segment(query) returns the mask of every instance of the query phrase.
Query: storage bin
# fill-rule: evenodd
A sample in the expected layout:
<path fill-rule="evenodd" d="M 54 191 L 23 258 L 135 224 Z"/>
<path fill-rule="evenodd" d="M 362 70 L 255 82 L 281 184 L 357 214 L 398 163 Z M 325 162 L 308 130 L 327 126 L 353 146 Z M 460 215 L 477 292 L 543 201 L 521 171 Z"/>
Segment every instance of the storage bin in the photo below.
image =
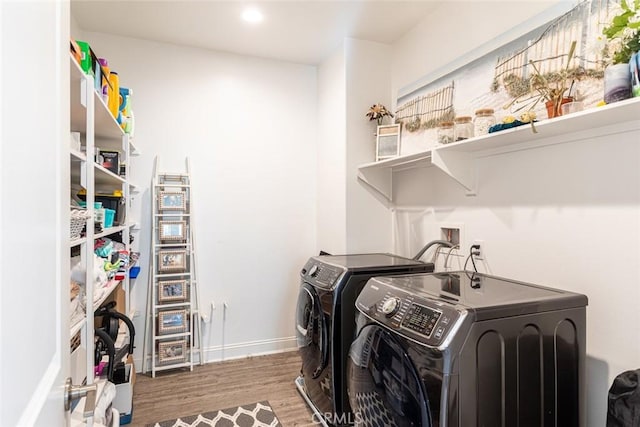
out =
<path fill-rule="evenodd" d="M 74 240 L 80 238 L 82 232 L 86 225 L 88 217 L 89 218 L 88 214 L 85 210 L 77 209 L 71 209 L 70 214 L 70 240 Z"/>
<path fill-rule="evenodd" d="M 113 407 L 119 411 L 120 415 L 120 423 L 121 425 L 130 423 L 132 418 L 133 404 L 132 406 L 133 388 L 135 381 L 135 375 L 136 375 L 131 356 L 129 356 L 126 364 L 125 365 L 126 382 L 120 384 L 116 384 L 116 395 L 113 401 Z"/>
<path fill-rule="evenodd" d="M 125 414 L 120 414 L 119 423 L 117 426 L 123 426 L 131 423 L 131 422 L 133 418 L 133 405 L 131 411 L 132 412 Z"/>
<path fill-rule="evenodd" d="M 116 211 L 111 209 L 106 208 L 105 211 L 105 218 L 104 225 L 105 223 L 105 228 L 113 227 L 114 223 L 114 220 Z"/>
<path fill-rule="evenodd" d="M 77 45 L 80 47 L 81 55 L 81 59 L 79 64 L 81 68 L 85 73 L 89 75 L 93 75 L 92 59 L 91 50 L 89 43 L 80 40 L 76 40 Z"/>
<path fill-rule="evenodd" d="M 103 208 L 99 209 L 95 209 L 94 214 L 95 222 L 99 222 L 101 226 L 104 230 L 105 226 L 105 210 L 106 209 Z"/>
<path fill-rule="evenodd" d="M 114 220 L 113 225 L 124 225 L 125 221 L 125 204 L 123 196 L 97 194 L 95 196 L 95 201 L 101 202 L 101 206 L 110 209 L 115 210 L 115 216 Z M 82 200 L 85 199 L 86 195 L 82 193 L 78 193 L 77 197 Z"/>
<path fill-rule="evenodd" d="M 94 209 L 101 209 L 103 204 L 102 202 L 94 202 Z M 80 207 L 82 207 L 86 208 L 86 201 L 79 201 L 78 203 Z"/>

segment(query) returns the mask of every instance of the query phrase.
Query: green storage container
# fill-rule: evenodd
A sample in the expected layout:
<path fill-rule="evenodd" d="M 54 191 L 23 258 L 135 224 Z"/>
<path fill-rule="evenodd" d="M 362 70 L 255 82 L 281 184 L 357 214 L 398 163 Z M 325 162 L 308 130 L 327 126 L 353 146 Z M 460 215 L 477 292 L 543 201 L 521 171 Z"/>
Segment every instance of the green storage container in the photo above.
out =
<path fill-rule="evenodd" d="M 75 40 L 80 48 L 81 52 L 81 57 L 80 66 L 83 71 L 87 74 L 93 75 L 93 71 L 91 49 L 89 43 L 79 40 Z"/>

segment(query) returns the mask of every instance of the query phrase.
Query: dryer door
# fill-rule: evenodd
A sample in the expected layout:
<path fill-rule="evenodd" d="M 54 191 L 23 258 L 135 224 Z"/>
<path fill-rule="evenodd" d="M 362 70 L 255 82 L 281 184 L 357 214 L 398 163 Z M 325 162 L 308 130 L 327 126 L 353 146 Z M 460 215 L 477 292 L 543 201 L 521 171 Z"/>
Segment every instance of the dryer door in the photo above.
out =
<path fill-rule="evenodd" d="M 428 427 L 432 426 L 428 399 L 425 396 L 420 378 L 401 341 L 388 331 L 379 326 L 371 324 L 363 327 L 351 347 L 348 363 L 348 395 L 357 426 L 371 426 L 404 427 L 415 426 Z M 434 425 L 439 425 L 436 420 Z"/>
<path fill-rule="evenodd" d="M 297 344 L 303 363 L 303 374 L 306 376 L 310 375 L 313 378 L 317 378 L 326 366 L 328 358 L 328 326 L 323 313 L 318 296 L 313 287 L 303 282 L 300 290 L 298 298 L 296 320 L 296 330 Z"/>

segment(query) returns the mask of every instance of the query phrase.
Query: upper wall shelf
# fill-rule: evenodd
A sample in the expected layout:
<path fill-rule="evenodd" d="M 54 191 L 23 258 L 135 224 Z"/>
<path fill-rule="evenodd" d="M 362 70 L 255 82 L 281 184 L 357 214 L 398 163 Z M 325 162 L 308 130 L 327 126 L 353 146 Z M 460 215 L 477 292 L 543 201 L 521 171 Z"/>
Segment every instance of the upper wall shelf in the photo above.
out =
<path fill-rule="evenodd" d="M 469 195 L 475 195 L 477 187 L 475 168 L 475 160 L 479 158 L 517 151 L 571 142 L 583 139 L 640 129 L 640 98 L 634 98 L 613 104 L 547 120 L 536 122 L 535 127 L 538 132 L 534 133 L 530 125 L 523 126 L 446 145 L 440 145 L 429 150 L 378 162 L 360 165 L 358 178 L 377 193 L 381 194 L 389 202 L 393 202 L 393 173 L 412 168 L 435 166 L 439 168 L 463 186 Z"/>
<path fill-rule="evenodd" d="M 103 147 L 97 144 L 100 148 L 110 148 L 121 149 L 121 143 L 124 132 L 111 114 L 108 108 L 99 94 L 91 87 L 93 95 L 95 107 L 94 123 L 96 139 L 111 140 L 114 145 L 110 147 Z M 86 128 L 86 108 L 82 103 L 82 86 L 81 82 L 84 77 L 84 73 L 72 56 L 70 56 L 71 90 L 70 98 L 71 110 L 71 130 L 83 133 Z"/>
<path fill-rule="evenodd" d="M 368 163 L 360 166 L 359 171 L 358 178 L 378 193 L 385 197 L 388 201 L 392 202 L 392 193 L 393 181 L 392 183 L 393 172 L 420 167 L 431 167 L 431 150 L 421 152 L 387 159 L 378 162 Z"/>

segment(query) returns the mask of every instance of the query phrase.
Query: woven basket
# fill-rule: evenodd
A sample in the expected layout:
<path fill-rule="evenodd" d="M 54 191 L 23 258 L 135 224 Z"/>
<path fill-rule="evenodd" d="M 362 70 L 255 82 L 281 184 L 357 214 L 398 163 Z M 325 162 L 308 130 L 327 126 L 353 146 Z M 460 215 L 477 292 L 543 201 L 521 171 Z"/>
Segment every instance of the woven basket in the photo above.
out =
<path fill-rule="evenodd" d="M 81 237 L 81 233 L 85 226 L 89 217 L 88 213 L 84 210 L 78 209 L 72 209 L 70 213 L 70 240 L 74 240 Z"/>

